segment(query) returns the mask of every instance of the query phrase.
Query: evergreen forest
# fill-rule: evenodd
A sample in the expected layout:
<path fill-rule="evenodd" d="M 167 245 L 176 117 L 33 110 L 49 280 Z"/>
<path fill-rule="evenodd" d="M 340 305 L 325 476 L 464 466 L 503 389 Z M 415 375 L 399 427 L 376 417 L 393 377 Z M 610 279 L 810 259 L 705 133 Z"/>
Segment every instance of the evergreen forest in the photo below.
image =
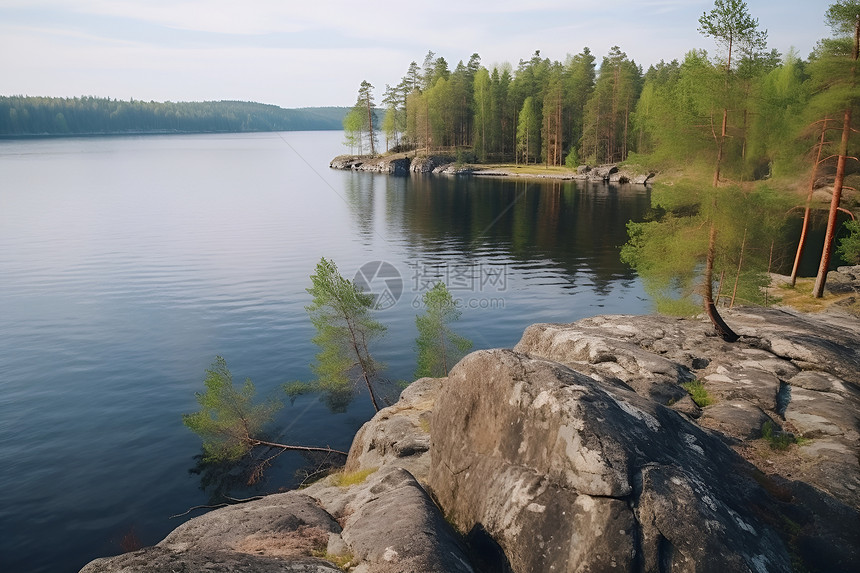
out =
<path fill-rule="evenodd" d="M 793 51 L 783 54 L 768 47 L 765 26 L 748 14 L 746 4 L 737 0 L 717 0 L 715 9 L 694 23 L 711 49 L 690 49 L 681 60 L 662 61 L 645 69 L 617 45 L 599 60 L 588 47 L 560 61 L 542 57 L 539 50 L 515 66 L 506 63 L 487 69 L 476 52 L 452 67 L 445 58 L 429 51 L 421 64 L 411 61 L 398 85 L 386 85 L 380 105 L 385 111 L 380 122 L 366 112 L 377 104 L 367 97 L 369 82 L 363 82 L 356 105 L 344 123 L 348 143 L 361 153 L 378 152 L 375 137 L 386 139 L 380 148 L 394 150 L 458 151 L 472 162 L 502 162 L 578 166 L 631 161 L 654 168 L 698 165 L 711 172 L 720 154 L 720 179 L 738 181 L 807 172 L 814 158 L 809 155 L 819 139 L 821 122 L 828 121 L 828 129 L 840 130 L 845 108 L 860 103 L 853 71 L 854 19 L 849 15 L 837 23 L 833 38 L 821 39 L 813 51 L 805 57 Z M 850 11 L 856 0 L 836 3 Z M 859 135 L 853 131 L 850 144 L 856 148 Z M 838 135 L 827 140 L 838 148 Z"/>
<path fill-rule="evenodd" d="M 138 133 L 184 133 L 337 130 L 341 129 L 346 108 L 333 107 L 285 109 L 272 105 L 235 101 L 181 102 L 151 102 L 90 97 L 62 98 L 11 96 L 0 96 L 0 136 L 125 134 Z"/>

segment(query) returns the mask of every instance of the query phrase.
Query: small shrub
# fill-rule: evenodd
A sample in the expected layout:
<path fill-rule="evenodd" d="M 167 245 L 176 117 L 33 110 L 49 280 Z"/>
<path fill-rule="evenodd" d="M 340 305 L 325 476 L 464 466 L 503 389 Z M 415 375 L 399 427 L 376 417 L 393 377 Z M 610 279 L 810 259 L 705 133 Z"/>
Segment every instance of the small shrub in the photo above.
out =
<path fill-rule="evenodd" d="M 762 425 L 762 438 L 767 441 L 771 449 L 783 451 L 787 449 L 793 444 L 803 445 L 809 441 L 805 439 L 796 437 L 790 433 L 775 430 L 775 424 L 769 420 Z"/>
<path fill-rule="evenodd" d="M 475 153 L 470 150 L 458 149 L 456 153 L 456 158 L 455 162 L 460 165 L 465 164 L 470 164 L 477 163 L 477 157 Z"/>
<path fill-rule="evenodd" d="M 336 475 L 335 479 L 333 481 L 334 485 L 341 487 L 346 487 L 363 483 L 370 475 L 376 472 L 378 468 L 370 468 L 353 472 L 344 472 Z"/>
<path fill-rule="evenodd" d="M 847 235 L 841 238 L 838 244 L 836 251 L 843 261 L 850 265 L 860 264 L 860 221 L 852 221 L 845 222 L 844 226 L 847 231 Z"/>
<path fill-rule="evenodd" d="M 569 152 L 565 159 L 565 164 L 567 168 L 576 169 L 580 165 L 579 158 L 575 147 L 571 147 Z"/>
<path fill-rule="evenodd" d="M 715 401 L 713 397 L 708 392 L 701 380 L 696 380 L 694 381 L 685 383 L 680 385 L 691 395 L 692 400 L 700 407 L 705 407 L 714 403 Z"/>

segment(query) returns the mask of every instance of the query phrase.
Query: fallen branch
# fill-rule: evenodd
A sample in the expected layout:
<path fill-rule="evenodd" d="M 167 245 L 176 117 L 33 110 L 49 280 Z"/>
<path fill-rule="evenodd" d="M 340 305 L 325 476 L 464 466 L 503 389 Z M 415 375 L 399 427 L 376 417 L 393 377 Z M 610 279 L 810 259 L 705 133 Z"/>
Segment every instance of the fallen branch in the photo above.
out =
<path fill-rule="evenodd" d="M 193 511 L 199 509 L 217 509 L 241 503 L 262 499 L 265 496 L 254 496 L 249 498 L 239 499 L 225 496 L 225 498 L 235 503 L 225 503 L 210 505 L 203 505 L 193 506 L 184 512 L 179 514 L 171 515 L 169 519 L 179 518 L 189 514 Z"/>

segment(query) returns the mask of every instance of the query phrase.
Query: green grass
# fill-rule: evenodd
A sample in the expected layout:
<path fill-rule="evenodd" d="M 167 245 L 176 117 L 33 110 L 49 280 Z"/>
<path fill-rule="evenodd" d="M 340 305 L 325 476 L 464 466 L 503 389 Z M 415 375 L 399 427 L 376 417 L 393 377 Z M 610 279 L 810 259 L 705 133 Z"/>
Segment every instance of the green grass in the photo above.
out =
<path fill-rule="evenodd" d="M 771 449 L 783 451 L 789 448 L 792 444 L 803 445 L 809 442 L 809 440 L 801 437 L 796 437 L 789 433 L 775 431 L 775 424 L 769 420 L 762 425 L 762 438 L 767 441 Z"/>
<path fill-rule="evenodd" d="M 354 555 L 349 552 L 339 555 L 330 553 L 324 550 L 313 551 L 313 556 L 323 559 L 332 563 L 340 569 L 346 571 L 348 566 L 351 564 L 354 559 Z"/>
<path fill-rule="evenodd" d="M 681 387 L 685 389 L 690 394 L 693 401 L 700 407 L 705 407 L 714 403 L 715 399 L 708 393 L 702 381 L 698 380 L 681 384 Z"/>
<path fill-rule="evenodd" d="M 337 474 L 333 480 L 333 484 L 340 487 L 346 487 L 363 483 L 367 478 L 367 477 L 376 472 L 378 468 L 367 468 L 369 469 L 360 470 L 353 472 L 345 472 Z"/>

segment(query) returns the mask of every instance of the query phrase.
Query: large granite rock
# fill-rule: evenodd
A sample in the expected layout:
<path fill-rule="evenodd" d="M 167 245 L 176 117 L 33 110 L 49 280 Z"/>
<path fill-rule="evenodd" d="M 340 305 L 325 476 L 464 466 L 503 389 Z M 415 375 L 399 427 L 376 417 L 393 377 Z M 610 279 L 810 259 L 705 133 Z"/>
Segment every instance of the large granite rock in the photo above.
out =
<path fill-rule="evenodd" d="M 660 563 L 685 571 L 785 571 L 791 569 L 791 556 L 776 530 L 757 514 L 768 509 L 768 494 L 748 476 L 754 470 L 721 441 L 667 407 L 640 396 L 620 383 L 602 384 L 560 364 L 510 351 L 475 352 L 456 365 L 433 413 L 431 488 L 451 520 L 464 532 L 480 525 L 503 547 L 514 571 L 573 571 L 636 570 L 644 564 L 646 570 L 657 570 Z"/>
<path fill-rule="evenodd" d="M 770 420 L 777 428 L 786 428 L 804 438 L 812 439 L 792 451 L 794 461 L 790 478 L 807 482 L 860 510 L 860 334 L 860 321 L 848 314 L 813 315 L 778 309 L 743 308 L 724 312 L 725 318 L 743 339 L 731 345 L 715 335 L 709 321 L 655 316 L 596 316 L 568 324 L 539 324 L 528 327 L 515 350 L 561 363 L 601 381 L 620 380 L 640 394 L 693 417 L 700 416 L 701 425 L 717 430 L 731 444 L 760 437 L 762 424 Z M 717 402 L 702 409 L 691 406 L 679 384 L 697 379 Z"/>

